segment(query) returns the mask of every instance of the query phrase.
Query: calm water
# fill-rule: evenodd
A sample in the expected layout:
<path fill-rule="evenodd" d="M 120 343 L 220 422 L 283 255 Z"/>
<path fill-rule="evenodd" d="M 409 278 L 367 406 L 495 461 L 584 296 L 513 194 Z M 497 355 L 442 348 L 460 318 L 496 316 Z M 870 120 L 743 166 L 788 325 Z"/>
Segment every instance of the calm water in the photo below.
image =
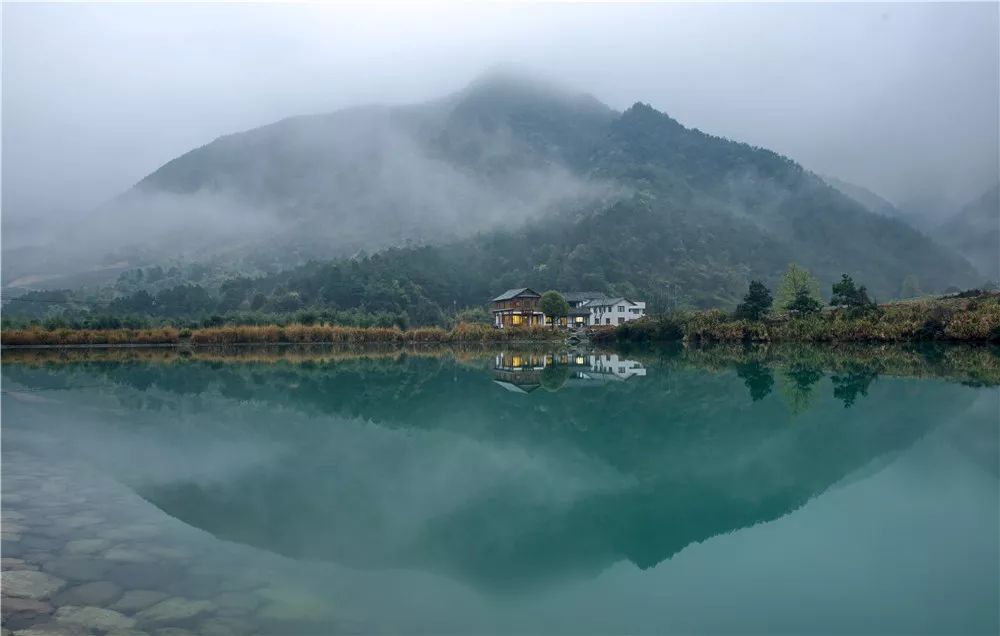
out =
<path fill-rule="evenodd" d="M 998 629 L 998 432 L 1000 356 L 993 350 L 789 349 L 631 350 L 614 353 L 525 351 L 369 352 L 241 349 L 233 352 L 118 351 L 89 353 L 5 352 L 3 370 L 4 627 L 83 625 L 81 634 L 180 627 L 199 634 L 388 633 L 755 633 L 996 633 Z"/>

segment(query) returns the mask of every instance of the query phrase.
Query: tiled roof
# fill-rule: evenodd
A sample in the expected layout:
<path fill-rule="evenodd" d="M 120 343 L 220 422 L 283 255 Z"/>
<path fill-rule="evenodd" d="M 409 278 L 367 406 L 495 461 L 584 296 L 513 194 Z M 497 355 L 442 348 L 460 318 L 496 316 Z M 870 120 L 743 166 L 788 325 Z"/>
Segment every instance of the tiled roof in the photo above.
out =
<path fill-rule="evenodd" d="M 597 299 L 606 298 L 606 294 L 602 292 L 592 292 L 584 291 L 582 292 L 560 292 L 563 297 L 569 302 L 574 302 L 587 301 Z"/>
<path fill-rule="evenodd" d="M 529 288 L 517 288 L 513 289 L 509 289 L 497 297 L 491 300 L 494 302 L 512 299 L 519 296 L 526 295 L 536 297 L 540 297 L 540 295 Z"/>

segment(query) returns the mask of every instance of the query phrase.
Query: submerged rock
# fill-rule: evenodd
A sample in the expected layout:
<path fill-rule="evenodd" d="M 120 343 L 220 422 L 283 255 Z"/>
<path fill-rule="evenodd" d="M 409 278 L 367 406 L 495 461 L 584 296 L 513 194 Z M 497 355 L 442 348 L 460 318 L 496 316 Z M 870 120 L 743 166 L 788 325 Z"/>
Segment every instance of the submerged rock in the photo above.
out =
<path fill-rule="evenodd" d="M 69 588 L 61 592 L 53 600 L 58 605 L 97 605 L 104 606 L 118 598 L 123 591 L 120 587 L 108 581 L 96 581 Z"/>
<path fill-rule="evenodd" d="M 15 613 L 26 612 L 26 613 L 43 614 L 51 613 L 53 608 L 50 604 L 44 601 L 30 598 L 12 597 L 5 596 L 2 601 L 2 612 L 4 616 Z"/>
<path fill-rule="evenodd" d="M 3 571 L 14 570 L 34 570 L 39 569 L 35 565 L 30 563 L 23 559 L 11 557 L 0 558 L 0 567 Z"/>
<path fill-rule="evenodd" d="M 80 627 L 71 625 L 55 623 L 37 624 L 23 629 L 18 629 L 13 632 L 13 636 L 83 636 Z"/>
<path fill-rule="evenodd" d="M 136 618 L 143 623 L 163 623 L 176 622 L 192 618 L 201 614 L 206 613 L 214 609 L 214 605 L 209 602 L 175 597 L 160 602 L 136 614 Z"/>
<path fill-rule="evenodd" d="M 2 579 L 3 592 L 5 596 L 12 596 L 36 599 L 46 599 L 67 584 L 64 580 L 42 572 L 31 570 L 15 570 L 4 573 Z"/>
<path fill-rule="evenodd" d="M 79 539 L 68 542 L 65 547 L 65 551 L 69 554 L 91 554 L 105 549 L 109 547 L 111 543 L 108 539 Z"/>
<path fill-rule="evenodd" d="M 132 613 L 144 609 L 161 601 L 167 598 L 167 594 L 159 591 L 151 590 L 131 590 L 125 592 L 119 600 L 110 607 L 113 609 L 128 613 Z"/>
<path fill-rule="evenodd" d="M 135 625 L 135 620 L 113 610 L 89 606 L 63 606 L 58 609 L 55 616 L 57 622 L 69 625 L 74 625 L 91 629 L 106 631 L 131 628 Z"/>
<path fill-rule="evenodd" d="M 102 560 L 83 558 L 63 558 L 53 560 L 44 564 L 44 569 L 48 571 L 71 580 L 82 581 L 98 580 L 103 578 L 105 573 L 109 570 L 110 564 Z"/>

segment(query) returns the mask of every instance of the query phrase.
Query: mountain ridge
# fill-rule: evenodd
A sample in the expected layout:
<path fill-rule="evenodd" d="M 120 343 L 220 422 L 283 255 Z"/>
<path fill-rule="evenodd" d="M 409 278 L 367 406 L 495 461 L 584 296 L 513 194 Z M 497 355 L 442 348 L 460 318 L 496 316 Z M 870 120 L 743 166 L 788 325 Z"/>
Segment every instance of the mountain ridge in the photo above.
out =
<path fill-rule="evenodd" d="M 330 261 L 334 270 L 338 259 L 390 249 L 377 265 L 368 256 L 350 262 L 371 268 L 374 278 L 385 277 L 384 262 L 394 261 L 396 279 L 412 285 L 430 303 L 477 302 L 495 289 L 522 285 L 595 288 L 655 297 L 667 285 L 683 286 L 693 306 L 731 305 L 741 296 L 750 277 L 774 282 L 790 261 L 800 262 L 827 284 L 848 272 L 881 297 L 893 297 L 905 277 L 917 276 L 927 291 L 971 284 L 977 276 L 969 264 L 900 221 L 874 214 L 789 158 L 773 151 L 691 129 L 640 100 L 621 113 L 584 94 L 494 75 L 432 102 L 399 106 L 367 106 L 290 118 L 218 139 L 167 162 L 119 198 L 110 216 L 145 230 L 150 223 L 184 221 L 205 231 L 183 232 L 170 248 L 225 261 L 228 244 L 291 272 L 262 278 L 257 293 L 304 282 L 317 268 L 304 266 L 308 260 Z M 419 260 L 425 249 L 443 251 L 438 260 L 468 277 L 449 292 L 427 293 L 437 285 L 425 278 L 411 279 L 408 260 Z M 340 305 L 348 299 L 306 292 L 301 297 Z M 365 306 L 384 304 L 355 294 L 351 301 Z M 505 255 L 488 246 L 508 245 Z"/>

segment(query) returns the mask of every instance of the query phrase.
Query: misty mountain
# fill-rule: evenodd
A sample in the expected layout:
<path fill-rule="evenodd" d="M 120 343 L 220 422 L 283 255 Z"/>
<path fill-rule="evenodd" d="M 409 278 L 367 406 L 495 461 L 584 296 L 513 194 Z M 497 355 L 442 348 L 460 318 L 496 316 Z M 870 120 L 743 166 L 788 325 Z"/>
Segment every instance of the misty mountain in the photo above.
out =
<path fill-rule="evenodd" d="M 915 275 L 927 291 L 972 284 L 978 277 L 970 265 L 901 222 L 872 212 L 783 155 L 688 128 L 642 102 L 619 114 L 591 97 L 513 75 L 493 72 L 452 96 L 422 104 L 397 107 L 371 106 L 291 119 L 222 138 L 170 161 L 93 216 L 92 225 L 115 255 L 142 254 L 133 265 L 179 254 L 193 260 L 228 263 L 231 268 L 253 274 L 293 268 L 258 280 L 252 295 L 295 292 L 298 302 L 373 307 L 386 293 L 384 278 L 412 289 L 403 305 L 418 297 L 439 305 L 479 304 L 499 289 L 523 285 L 615 290 L 654 297 L 678 288 L 691 305 L 733 304 L 752 277 L 774 282 L 790 261 L 812 269 L 825 285 L 848 272 L 883 298 L 896 295 L 905 277 Z M 348 268 L 358 280 L 346 296 L 320 272 L 338 279 Z M 386 254 L 321 265 L 304 263 L 312 259 L 331 260 L 397 246 Z M 369 293 L 362 279 L 377 282 Z"/>
<path fill-rule="evenodd" d="M 938 227 L 936 233 L 944 243 L 952 247 L 972 262 L 981 274 L 991 281 L 1000 281 L 1000 183 L 985 192 L 977 199 L 969 203 Z"/>
<path fill-rule="evenodd" d="M 862 205 L 870 211 L 887 217 L 900 219 L 905 221 L 904 214 L 893 204 L 879 195 L 862 186 L 830 176 L 823 176 L 824 180 L 833 187 Z"/>

